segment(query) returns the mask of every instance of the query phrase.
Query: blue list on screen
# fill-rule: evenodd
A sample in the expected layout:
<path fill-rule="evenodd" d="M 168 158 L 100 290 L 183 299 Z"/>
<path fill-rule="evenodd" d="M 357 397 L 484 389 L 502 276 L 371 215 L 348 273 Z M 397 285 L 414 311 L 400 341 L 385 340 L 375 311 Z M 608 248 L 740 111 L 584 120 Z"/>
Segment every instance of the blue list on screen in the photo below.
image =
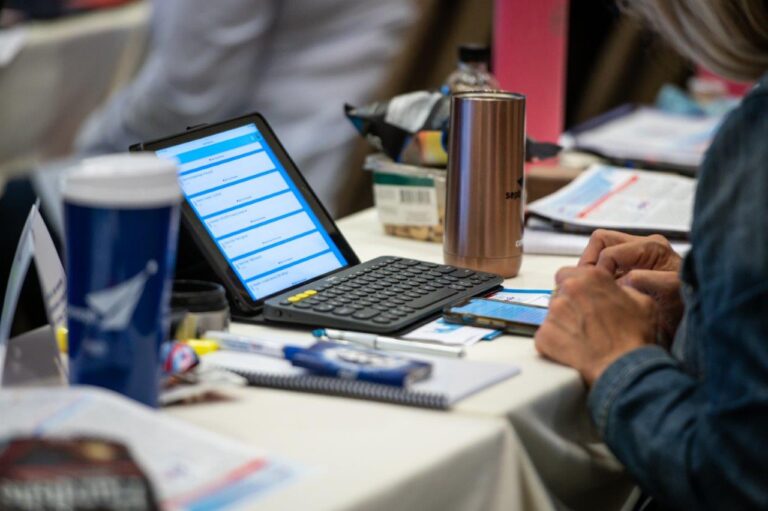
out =
<path fill-rule="evenodd" d="M 252 298 L 257 300 L 345 266 L 347 262 L 253 123 L 213 135 L 156 151 L 158 156 L 176 161 L 179 165 L 179 178 L 182 190 L 192 209 Z"/>

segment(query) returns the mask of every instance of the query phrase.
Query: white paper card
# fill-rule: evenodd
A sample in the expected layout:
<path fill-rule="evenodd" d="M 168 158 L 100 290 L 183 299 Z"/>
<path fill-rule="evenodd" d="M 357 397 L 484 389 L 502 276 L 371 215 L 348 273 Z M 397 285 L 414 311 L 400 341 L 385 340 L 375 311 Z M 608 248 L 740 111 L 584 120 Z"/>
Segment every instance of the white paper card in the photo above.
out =
<path fill-rule="evenodd" d="M 416 329 L 400 338 L 410 340 L 420 340 L 433 341 L 447 345 L 468 346 L 472 345 L 482 340 L 489 340 L 498 336 L 502 333 L 497 330 L 457 324 L 453 324 L 446 322 L 443 318 L 439 318 Z"/>
<path fill-rule="evenodd" d="M 31 209 L 24 226 L 18 243 L 5 293 L 0 321 L 0 381 L 2 381 L 2 375 L 5 364 L 6 345 L 12 325 L 22 287 L 31 262 L 34 258 L 49 324 L 55 329 L 66 326 L 66 278 L 63 266 L 57 252 L 52 238 L 39 212 L 39 204 L 35 203 Z"/>

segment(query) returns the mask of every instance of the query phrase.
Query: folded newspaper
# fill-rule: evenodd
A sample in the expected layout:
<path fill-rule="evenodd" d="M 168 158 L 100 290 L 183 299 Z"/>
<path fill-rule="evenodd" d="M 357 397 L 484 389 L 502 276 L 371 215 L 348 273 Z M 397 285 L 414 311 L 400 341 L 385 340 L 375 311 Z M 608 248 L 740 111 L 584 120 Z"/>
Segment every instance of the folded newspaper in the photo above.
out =
<path fill-rule="evenodd" d="M 600 228 L 617 230 L 639 234 L 659 233 L 674 238 L 687 238 L 690 231 L 696 180 L 673 174 L 600 165 L 594 165 L 565 187 L 550 195 L 528 205 L 527 210 L 531 216 L 545 219 L 558 228 L 568 231 L 585 233 Z"/>

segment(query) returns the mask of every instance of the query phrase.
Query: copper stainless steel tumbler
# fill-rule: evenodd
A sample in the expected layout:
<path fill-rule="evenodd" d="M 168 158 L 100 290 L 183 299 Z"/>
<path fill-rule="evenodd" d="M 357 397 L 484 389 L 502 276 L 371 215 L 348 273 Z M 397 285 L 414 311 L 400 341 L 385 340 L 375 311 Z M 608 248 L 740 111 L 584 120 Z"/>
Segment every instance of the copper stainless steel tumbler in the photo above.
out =
<path fill-rule="evenodd" d="M 446 263 L 510 277 L 517 275 L 522 262 L 522 246 L 524 201 L 525 114 L 525 96 L 504 92 L 467 92 L 454 95 L 452 99 L 451 126 L 449 148 L 444 246 L 444 258 Z"/>

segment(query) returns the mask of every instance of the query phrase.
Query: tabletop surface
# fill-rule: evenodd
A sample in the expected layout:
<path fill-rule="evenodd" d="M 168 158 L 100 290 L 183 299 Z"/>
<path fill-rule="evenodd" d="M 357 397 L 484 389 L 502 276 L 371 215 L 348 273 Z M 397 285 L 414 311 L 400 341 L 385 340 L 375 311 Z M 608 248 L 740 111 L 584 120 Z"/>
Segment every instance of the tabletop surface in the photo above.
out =
<path fill-rule="evenodd" d="M 465 499 L 500 497 L 482 508 L 495 508 L 499 503 L 523 505 L 531 495 L 509 494 L 514 484 L 498 484 L 472 496 L 470 490 L 476 490 L 476 476 L 487 470 L 491 480 L 497 480 L 499 468 L 516 478 L 531 481 L 530 465 L 513 430 L 508 427 L 508 417 L 528 417 L 527 408 L 542 408 L 532 415 L 557 429 L 567 429 L 569 437 L 582 430 L 587 437 L 591 429 L 583 409 L 584 387 L 576 371 L 546 361 L 537 354 L 530 338 L 503 336 L 491 342 L 482 342 L 468 349 L 467 359 L 510 363 L 521 367 L 522 373 L 460 402 L 450 412 L 432 411 L 387 404 L 254 387 L 234 390 L 227 401 L 170 407 L 168 413 L 198 425 L 244 441 L 277 456 L 290 458 L 311 467 L 298 492 L 280 492 L 263 500 L 264 508 L 284 508 L 311 500 L 314 508 L 353 508 L 364 504 L 368 510 L 393 504 L 384 497 L 387 488 L 398 488 L 398 498 L 412 498 L 410 504 L 435 508 L 471 509 L 476 503 Z M 372 208 L 339 221 L 340 229 L 362 261 L 382 255 L 404 256 L 442 264 L 442 245 L 385 235 Z M 505 287 L 550 289 L 556 269 L 576 262 L 574 257 L 525 256 L 519 276 L 505 281 Z M 237 323 L 232 325 L 232 331 L 261 337 L 278 335 L 285 340 L 306 338 L 308 331 Z M 454 484 L 440 483 L 435 489 L 440 495 L 430 495 L 428 478 L 441 474 L 454 480 Z M 571 444 L 557 440 L 553 444 L 562 448 L 562 454 L 551 461 L 556 465 L 567 458 Z M 583 424 L 574 424 L 574 417 L 584 418 Z M 418 492 L 410 487 L 420 480 Z M 450 462 L 460 455 L 462 464 Z M 441 472 L 436 468 L 441 466 L 451 469 Z M 502 443 L 513 448 L 499 449 Z M 526 489 L 535 493 L 541 489 Z"/>

